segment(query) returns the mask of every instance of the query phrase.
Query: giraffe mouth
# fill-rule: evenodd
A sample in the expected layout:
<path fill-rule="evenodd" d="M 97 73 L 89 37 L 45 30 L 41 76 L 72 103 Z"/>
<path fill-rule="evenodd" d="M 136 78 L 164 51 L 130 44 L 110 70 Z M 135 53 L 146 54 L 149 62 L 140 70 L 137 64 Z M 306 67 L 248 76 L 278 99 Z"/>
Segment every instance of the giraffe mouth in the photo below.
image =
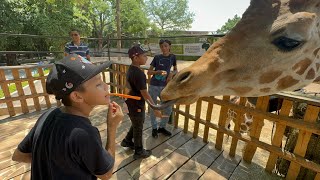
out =
<path fill-rule="evenodd" d="M 157 110 L 162 110 L 174 104 L 175 104 L 175 103 L 177 100 L 178 99 L 166 101 L 158 105 L 153 104 L 147 99 L 146 101 L 152 109 Z"/>
<path fill-rule="evenodd" d="M 186 105 L 191 104 L 197 101 L 200 98 L 197 96 L 188 96 L 186 97 L 182 97 L 175 99 L 170 100 L 162 102 L 161 104 L 156 105 L 152 104 L 149 100 L 146 100 L 146 101 L 152 109 L 157 110 L 162 110 L 168 107 L 173 105 L 174 104 L 184 104 Z"/>

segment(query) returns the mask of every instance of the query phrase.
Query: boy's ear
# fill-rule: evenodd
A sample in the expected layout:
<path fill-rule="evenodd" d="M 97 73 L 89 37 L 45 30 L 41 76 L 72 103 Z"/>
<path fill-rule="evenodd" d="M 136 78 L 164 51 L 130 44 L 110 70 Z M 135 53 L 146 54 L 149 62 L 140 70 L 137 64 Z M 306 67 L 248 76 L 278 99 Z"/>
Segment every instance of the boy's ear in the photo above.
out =
<path fill-rule="evenodd" d="M 84 99 L 81 93 L 77 91 L 74 91 L 70 93 L 70 97 L 69 95 L 71 101 L 78 103 L 80 103 L 84 101 Z"/>

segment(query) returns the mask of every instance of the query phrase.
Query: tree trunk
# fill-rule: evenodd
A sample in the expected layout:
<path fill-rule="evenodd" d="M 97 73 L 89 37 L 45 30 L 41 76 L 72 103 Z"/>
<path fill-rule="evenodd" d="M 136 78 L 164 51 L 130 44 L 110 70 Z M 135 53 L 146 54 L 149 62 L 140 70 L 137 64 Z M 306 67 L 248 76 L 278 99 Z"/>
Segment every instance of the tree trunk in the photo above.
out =
<path fill-rule="evenodd" d="M 117 37 L 119 40 L 117 42 L 117 48 L 118 52 L 120 52 L 121 49 L 121 28 L 120 13 L 120 1 L 122 0 L 117 0 L 116 3 L 116 13 L 117 29 Z M 118 60 L 121 60 L 121 56 L 120 53 L 118 55 Z"/>

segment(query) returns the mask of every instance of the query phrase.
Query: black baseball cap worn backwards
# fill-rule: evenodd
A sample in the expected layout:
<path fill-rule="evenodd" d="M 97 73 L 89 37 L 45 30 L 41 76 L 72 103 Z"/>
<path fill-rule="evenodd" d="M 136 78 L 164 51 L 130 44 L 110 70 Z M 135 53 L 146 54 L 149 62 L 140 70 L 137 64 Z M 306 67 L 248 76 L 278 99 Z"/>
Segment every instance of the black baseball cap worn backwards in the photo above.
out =
<path fill-rule="evenodd" d="M 131 47 L 128 51 L 129 58 L 133 58 L 134 56 L 138 56 L 138 55 L 146 53 L 147 51 L 139 45 L 134 45 L 136 46 Z"/>
<path fill-rule="evenodd" d="M 48 94 L 55 94 L 57 101 L 68 95 L 73 91 L 81 84 L 95 76 L 110 66 L 113 63 L 110 61 L 100 65 L 95 65 L 86 59 L 76 54 L 72 54 L 65 57 L 61 60 L 55 63 L 47 78 L 46 85 L 46 89 Z"/>

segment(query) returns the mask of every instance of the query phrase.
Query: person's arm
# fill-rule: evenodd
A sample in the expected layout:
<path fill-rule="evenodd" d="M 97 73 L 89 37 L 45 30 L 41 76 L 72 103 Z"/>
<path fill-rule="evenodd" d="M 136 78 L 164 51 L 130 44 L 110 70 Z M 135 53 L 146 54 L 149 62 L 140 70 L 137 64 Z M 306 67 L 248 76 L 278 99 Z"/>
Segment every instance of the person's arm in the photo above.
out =
<path fill-rule="evenodd" d="M 121 108 L 117 103 L 113 102 L 109 104 L 108 114 L 107 121 L 107 142 L 105 148 L 105 149 L 115 160 L 115 145 L 116 131 L 118 124 L 122 121 L 123 117 L 124 116 Z M 112 177 L 113 168 L 113 166 L 109 171 L 102 175 L 96 175 L 96 177 L 101 179 L 104 180 L 110 179 L 111 175 Z"/>
<path fill-rule="evenodd" d="M 70 48 L 68 47 L 68 43 L 65 45 L 64 56 L 68 56 L 70 53 Z"/>
<path fill-rule="evenodd" d="M 154 103 L 150 95 L 147 90 L 147 89 L 144 90 L 140 90 L 141 94 L 145 100 L 149 100 L 150 103 L 155 104 L 155 101 Z M 157 110 L 154 110 L 155 116 L 158 117 L 162 117 L 161 111 Z"/>
<path fill-rule="evenodd" d="M 31 163 L 32 159 L 32 144 L 35 131 L 35 127 L 33 127 L 27 135 L 21 142 L 15 150 L 12 156 L 12 160 L 15 161 L 20 162 Z"/>
<path fill-rule="evenodd" d="M 24 153 L 18 150 L 20 149 L 16 148 L 12 156 L 12 160 L 14 161 L 27 163 L 31 163 L 32 159 L 32 154 L 30 153 Z"/>
<path fill-rule="evenodd" d="M 176 57 L 177 56 L 173 55 L 173 71 L 169 73 L 168 78 L 167 76 L 166 83 L 167 83 L 177 74 L 178 70 L 177 66 Z"/>
<path fill-rule="evenodd" d="M 86 52 L 86 57 L 88 61 L 90 61 L 90 57 L 91 59 L 89 49 L 89 47 Z"/>

